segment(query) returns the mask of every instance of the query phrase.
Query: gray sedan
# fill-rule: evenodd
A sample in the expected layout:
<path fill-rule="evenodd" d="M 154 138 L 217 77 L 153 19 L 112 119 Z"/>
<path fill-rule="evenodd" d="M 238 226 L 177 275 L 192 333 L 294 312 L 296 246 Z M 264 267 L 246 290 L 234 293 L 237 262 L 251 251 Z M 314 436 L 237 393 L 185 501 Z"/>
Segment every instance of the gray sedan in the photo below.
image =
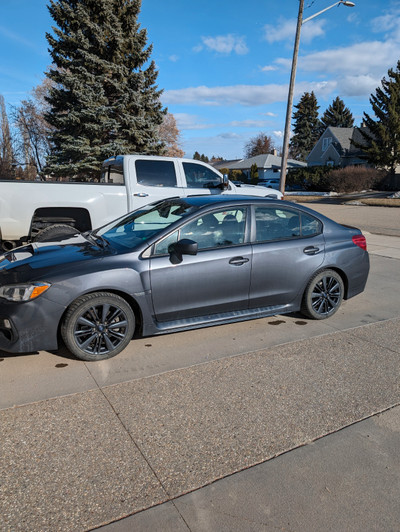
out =
<path fill-rule="evenodd" d="M 341 225 L 307 208 L 283 201 L 250 197 L 195 196 L 164 200 L 141 208 L 97 230 L 82 234 L 68 235 L 56 242 L 33 243 L 0 256 L 0 349 L 14 353 L 58 349 L 61 339 L 72 353 L 81 360 L 102 360 L 116 355 L 126 347 L 134 335 L 147 336 L 300 311 L 312 319 L 326 319 L 337 311 L 343 299 L 351 298 L 364 290 L 369 270 L 369 261 L 365 238 L 358 229 Z"/>

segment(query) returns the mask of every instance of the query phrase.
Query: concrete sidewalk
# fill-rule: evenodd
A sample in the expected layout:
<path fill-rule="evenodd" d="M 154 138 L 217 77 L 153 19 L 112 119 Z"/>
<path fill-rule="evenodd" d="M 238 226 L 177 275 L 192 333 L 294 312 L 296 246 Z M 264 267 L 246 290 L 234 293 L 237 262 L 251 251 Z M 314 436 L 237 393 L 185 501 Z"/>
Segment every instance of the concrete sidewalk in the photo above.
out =
<path fill-rule="evenodd" d="M 282 530 L 311 532 L 316 531 L 394 531 L 399 529 L 400 517 L 400 461 L 399 457 L 400 435 L 400 407 L 395 407 L 307 445 L 248 469 L 225 478 L 187 495 L 101 528 L 102 532 L 151 532 L 155 531 L 172 532 L 188 531 L 217 532 L 271 531 Z"/>
<path fill-rule="evenodd" d="M 292 330 L 289 343 L 253 348 L 251 352 L 208 360 L 198 356 L 196 365 L 158 370 L 158 374 L 144 377 L 132 372 L 131 380 L 110 385 L 110 364 L 95 364 L 90 373 L 90 387 L 71 362 L 72 372 L 82 379 L 68 393 L 61 383 L 62 375 L 52 372 L 54 384 L 27 396 L 35 398 L 23 405 L 25 394 L 17 390 L 18 402 L 7 401 L 0 413 L 0 531 L 83 531 L 102 527 L 106 532 L 145 531 L 267 531 L 276 529 L 298 531 L 399 531 L 400 518 L 400 312 L 396 314 L 396 303 L 374 314 L 375 300 L 390 297 L 396 302 L 400 238 L 366 233 L 368 248 L 373 260 L 388 265 L 380 275 L 384 282 L 365 294 L 370 314 L 336 332 L 319 325 L 324 334 L 296 341 Z M 34 373 L 50 361 L 41 357 L 23 378 L 2 388 L 2 395 L 27 384 L 28 377 L 39 388 L 46 383 Z M 23 358 L 0 368 L 7 377 L 7 367 L 21 368 Z M 115 372 L 128 371 L 123 363 Z"/>
<path fill-rule="evenodd" d="M 398 410 L 372 419 L 344 440 L 345 431 L 319 441 L 319 438 L 400 404 L 400 318 L 210 362 L 71 396 L 57 398 L 1 411 L 0 510 L 2 531 L 82 531 L 105 525 L 162 503 L 168 503 L 114 524 L 110 530 L 271 530 L 277 527 L 293 530 L 315 530 L 326 529 L 365 530 L 358 508 L 368 516 L 368 530 L 397 530 L 399 521 L 399 505 L 395 503 L 400 494 Z M 362 445 L 358 463 L 350 458 L 357 455 L 357 445 Z M 333 456 L 341 456 L 339 464 L 332 464 Z M 359 435 L 371 431 L 371 438 Z M 339 501 L 348 501 L 344 509 Z M 302 449 L 297 448 L 318 441 Z"/>

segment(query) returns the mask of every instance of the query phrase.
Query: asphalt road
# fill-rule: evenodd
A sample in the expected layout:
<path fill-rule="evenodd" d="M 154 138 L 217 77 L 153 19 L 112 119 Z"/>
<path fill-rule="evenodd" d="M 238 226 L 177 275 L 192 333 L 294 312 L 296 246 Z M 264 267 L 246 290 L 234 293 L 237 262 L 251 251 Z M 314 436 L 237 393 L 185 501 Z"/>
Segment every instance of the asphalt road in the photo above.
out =
<path fill-rule="evenodd" d="M 396 406 L 400 401 L 399 373 L 400 271 L 400 237 L 400 209 L 350 206 L 314 205 L 315 209 L 341 222 L 368 230 L 367 240 L 371 257 L 371 273 L 365 293 L 345 303 L 338 313 L 328 321 L 314 322 L 299 315 L 281 316 L 133 341 L 123 353 L 113 359 L 97 363 L 83 363 L 72 358 L 65 352 L 52 353 L 44 352 L 16 356 L 0 352 L 0 417 L 2 434 L 0 444 L 0 530 L 82 530 L 91 529 L 180 496 L 258 464 L 272 464 L 269 459 Z M 157 515 L 138 513 L 136 524 L 115 524 L 115 530 L 151 530 L 160 519 L 164 530 L 223 530 L 219 521 L 208 527 L 193 518 L 193 511 L 198 516 L 198 500 L 193 499 L 181 503 L 191 509 L 186 520 L 175 501 L 172 516 L 160 505 Z M 238 517 L 226 530 L 270 529 L 245 526 Z M 197 496 L 202 510 L 213 495 L 201 489 Z M 273 521 L 276 526 L 283 527 L 284 520 Z M 380 530 L 393 530 L 390 522 Z M 389 493 L 399 495 L 398 486 Z"/>

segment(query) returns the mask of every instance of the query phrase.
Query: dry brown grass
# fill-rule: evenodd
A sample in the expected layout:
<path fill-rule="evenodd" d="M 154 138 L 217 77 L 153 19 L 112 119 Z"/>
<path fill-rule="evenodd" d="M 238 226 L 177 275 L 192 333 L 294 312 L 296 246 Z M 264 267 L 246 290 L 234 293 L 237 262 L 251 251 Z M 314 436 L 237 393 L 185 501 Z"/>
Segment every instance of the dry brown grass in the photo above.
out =
<path fill-rule="evenodd" d="M 352 201 L 356 201 L 365 205 L 373 206 L 396 207 L 400 207 L 400 198 L 361 198 Z M 323 196 L 290 196 L 290 194 L 285 194 L 284 200 L 291 201 L 297 203 L 311 203 L 320 201 L 327 198 Z M 343 203 L 346 203 L 346 200 L 343 200 Z M 339 202 L 341 198 L 337 198 Z"/>
<path fill-rule="evenodd" d="M 362 200 L 362 203 L 366 205 L 376 206 L 395 207 L 400 207 L 400 198 L 366 198 Z"/>
<path fill-rule="evenodd" d="M 291 195 L 285 193 L 284 198 L 285 200 L 294 202 L 295 203 L 306 203 L 318 201 L 322 200 L 325 197 L 321 196 L 301 196 L 295 195 L 291 196 Z"/>

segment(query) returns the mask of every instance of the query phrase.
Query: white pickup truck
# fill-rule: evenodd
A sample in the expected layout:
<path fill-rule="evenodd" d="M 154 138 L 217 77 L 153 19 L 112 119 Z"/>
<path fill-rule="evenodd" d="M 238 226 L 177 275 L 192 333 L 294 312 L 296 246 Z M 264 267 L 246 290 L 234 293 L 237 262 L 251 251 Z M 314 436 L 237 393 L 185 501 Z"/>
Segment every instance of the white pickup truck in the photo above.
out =
<path fill-rule="evenodd" d="M 82 232 L 105 224 L 114 219 L 143 205 L 167 197 L 182 197 L 201 194 L 235 194 L 281 198 L 282 194 L 278 191 L 266 187 L 247 185 L 235 185 L 211 166 L 205 163 L 189 159 L 138 155 L 120 155 L 104 161 L 99 182 L 50 182 L 0 181 L 0 247 L 4 250 L 9 250 L 25 242 L 49 240 L 61 234 L 78 230 Z"/>

